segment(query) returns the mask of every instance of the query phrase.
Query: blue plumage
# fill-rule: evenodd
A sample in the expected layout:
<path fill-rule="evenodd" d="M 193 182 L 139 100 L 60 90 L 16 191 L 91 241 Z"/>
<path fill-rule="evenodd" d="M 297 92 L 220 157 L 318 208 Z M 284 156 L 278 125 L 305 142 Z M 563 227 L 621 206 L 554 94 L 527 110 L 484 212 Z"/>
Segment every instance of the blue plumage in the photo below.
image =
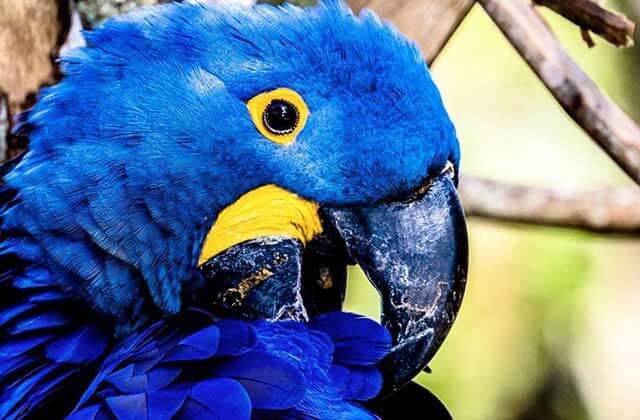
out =
<path fill-rule="evenodd" d="M 250 8 L 183 3 L 142 9 L 107 22 L 87 36 L 87 46 L 62 59 L 65 77 L 60 84 L 44 90 L 26 122 L 30 127 L 30 151 L 6 178 L 7 185 L 17 192 L 15 205 L 3 213 L 3 229 L 25 231 L 10 244 L 20 256 L 45 262 L 56 270 L 56 281 L 91 303 L 98 312 L 115 319 L 122 334 L 143 324 L 156 307 L 166 314 L 180 311 L 183 290 L 201 280 L 196 265 L 202 243 L 217 213 L 244 193 L 261 185 L 274 184 L 322 204 L 349 205 L 374 202 L 412 190 L 430 171 L 440 170 L 449 159 L 457 165 L 459 152 L 456 137 L 437 90 L 417 49 L 398 33 L 368 12 L 357 18 L 340 2 L 328 1 L 313 9 L 260 5 Z M 287 86 L 301 94 L 312 111 L 308 123 L 295 142 L 284 148 L 262 137 L 247 114 L 245 101 L 261 91 Z"/>
<path fill-rule="evenodd" d="M 458 166 L 459 152 L 455 134 L 433 82 L 416 48 L 370 12 L 356 18 L 342 2 L 328 1 L 313 9 L 260 5 L 250 8 L 189 2 L 142 9 L 110 21 L 86 35 L 87 45 L 63 58 L 64 81 L 44 91 L 20 129 L 29 132 L 31 150 L 19 161 L 5 164 L 0 170 L 5 182 L 0 191 L 0 417 L 10 419 L 42 415 L 50 417 L 69 415 L 72 419 L 317 418 L 369 419 L 374 416 L 355 402 L 374 398 L 382 388 L 382 377 L 375 365 L 390 351 L 391 337 L 382 326 L 363 317 L 344 313 L 325 314 L 309 322 L 218 320 L 204 310 L 186 310 L 183 300 L 204 282 L 197 263 L 205 236 L 219 212 L 245 192 L 272 183 L 321 204 L 349 205 L 370 203 L 411 190 L 430 172 L 441 169 L 448 160 Z M 284 147 L 262 138 L 249 118 L 245 102 L 257 93 L 285 85 L 301 93 L 312 112 L 296 142 Z"/>
<path fill-rule="evenodd" d="M 266 351 L 253 351 L 219 364 L 213 368 L 214 375 L 232 378 L 241 383 L 251 398 L 252 405 L 255 409 L 278 410 L 293 408 L 303 399 L 306 383 L 305 378 L 297 367 Z"/>
<path fill-rule="evenodd" d="M 334 360 L 341 364 L 359 366 L 366 366 L 374 364 L 388 353 L 391 340 L 389 332 L 372 323 L 365 317 L 344 318 L 340 313 L 332 313 L 312 320 L 311 324 L 313 328 L 326 333 L 334 343 Z"/>
<path fill-rule="evenodd" d="M 219 330 L 216 326 L 212 326 L 195 333 L 180 340 L 174 348 L 163 356 L 162 360 L 165 362 L 172 362 L 190 360 L 203 360 L 216 355 L 220 334 Z"/>
<path fill-rule="evenodd" d="M 57 319 L 54 312 L 42 311 L 57 301 L 20 304 L 5 309 L 5 333 L 11 336 L 0 345 L 0 364 L 3 370 L 0 388 L 3 398 L 0 408 L 3 418 L 19 418 L 62 390 L 69 396 L 76 394 L 79 401 L 70 418 L 121 419 L 146 418 L 203 418 L 240 419 L 255 416 L 299 416 L 321 417 L 326 410 L 353 415 L 345 418 L 370 418 L 368 413 L 349 401 L 373 398 L 382 386 L 380 373 L 374 366 L 387 352 L 381 351 L 378 358 L 371 359 L 367 370 L 339 365 L 333 354 L 338 345 L 360 346 L 363 340 L 379 349 L 390 349 L 390 337 L 383 327 L 360 316 L 344 313 L 328 314 L 317 319 L 318 328 L 312 323 L 306 325 L 291 321 L 272 322 L 262 321 L 247 322 L 234 320 L 216 321 L 203 311 L 196 311 L 157 322 L 116 343 L 96 324 L 83 319 L 79 323 L 66 318 Z M 343 326 L 353 323 L 355 336 L 351 337 L 342 332 L 342 344 L 333 340 L 326 327 L 326 321 Z M 86 378 L 99 365 L 98 373 L 90 384 Z M 361 336 L 363 328 L 371 331 L 376 339 Z M 346 372 L 343 379 L 335 379 L 337 369 Z M 109 355 L 101 361 L 108 346 Z"/>
<path fill-rule="evenodd" d="M 103 353 L 108 343 L 108 337 L 97 326 L 90 324 L 85 324 L 48 343 L 45 350 L 46 357 L 51 360 L 60 363 L 64 362 L 78 364 L 94 361 L 97 357 Z"/>
<path fill-rule="evenodd" d="M 100 327 L 97 318 L 93 323 L 79 304 L 73 302 L 54 286 L 51 277 L 47 278 L 40 273 L 36 278 L 33 274 L 39 271 L 27 269 L 24 273 L 16 276 L 13 283 L 20 287 L 3 288 L 4 298 L 0 329 L 0 417 L 8 419 L 22 418 L 27 415 L 35 415 L 41 407 L 47 407 L 56 395 L 77 395 L 80 389 L 87 384 L 87 376 L 102 358 L 111 340 L 110 335 L 105 329 Z M 71 408 L 72 401 L 66 401 L 48 414 Z"/>
<path fill-rule="evenodd" d="M 23 303 L 7 307 L 0 311 L 0 327 L 16 317 L 34 308 L 36 304 L 32 302 Z"/>
<path fill-rule="evenodd" d="M 257 336 L 255 330 L 250 325 L 245 322 L 232 320 L 223 320 L 216 323 L 216 327 L 220 330 L 220 339 L 218 343 L 218 348 L 216 354 L 219 356 L 236 356 L 241 355 L 255 348 L 257 341 Z"/>
<path fill-rule="evenodd" d="M 210 418 L 238 418 L 236 419 L 248 418 L 251 414 L 251 402 L 243 387 L 235 381 L 227 379 L 213 379 L 196 384 L 193 388 L 190 397 L 191 397 L 177 414 L 177 419 Z"/>
<path fill-rule="evenodd" d="M 137 410 L 135 415 L 141 418 L 156 418 L 149 413 L 153 410 L 170 412 L 178 418 L 191 418 L 198 413 L 216 418 L 248 418 L 253 413 L 271 414 L 293 412 L 322 418 L 324 410 L 342 410 L 369 417 L 365 410 L 354 405 L 349 401 L 369 399 L 377 395 L 382 385 L 379 372 L 374 366 L 380 359 L 373 360 L 367 368 L 341 368 L 350 372 L 346 381 L 333 381 L 332 370 L 337 367 L 332 355 L 333 343 L 329 336 L 311 326 L 291 321 L 273 322 L 222 321 L 223 328 L 218 329 L 214 321 L 199 313 L 188 321 L 175 319 L 160 321 L 135 334 L 116 347 L 75 409 L 76 414 L 97 412 L 118 418 L 126 418 L 134 407 L 144 406 L 144 410 Z M 341 324 L 356 320 L 368 323 L 382 339 L 377 345 L 389 349 L 390 342 L 382 327 L 374 322 L 345 312 L 328 315 Z M 253 336 L 251 350 L 247 340 L 236 340 L 239 335 Z M 205 359 L 199 347 L 206 342 L 210 353 Z M 225 410 L 232 410 L 234 415 L 224 414 Z M 165 394 L 169 400 L 158 397 Z M 217 346 L 222 342 L 227 342 L 225 346 Z M 166 357 L 177 354 L 181 357 Z"/>
<path fill-rule="evenodd" d="M 28 267 L 24 274 L 29 280 L 16 277 L 14 283 L 29 287 L 11 289 L 26 299 L 21 303 L 7 305 L 0 316 L 6 337 L 0 345 L 0 365 L 3 369 L 0 389 L 3 399 L 0 409 L 3 418 L 20 418 L 64 390 L 66 396 L 77 395 L 77 407 L 68 406 L 72 418 L 116 419 L 197 418 L 321 418 L 329 412 L 348 418 L 371 418 L 370 414 L 350 401 L 374 398 L 382 386 L 380 373 L 374 366 L 387 352 L 391 344 L 388 332 L 378 324 L 361 316 L 344 313 L 326 314 L 306 325 L 291 321 L 272 322 L 262 321 L 215 320 L 204 311 L 198 310 L 156 322 L 117 343 L 99 325 L 98 320 L 68 316 L 75 304 L 67 299 L 59 300 L 61 291 L 51 286 L 54 280 Z M 337 360 L 335 350 L 347 351 L 362 347 L 363 343 L 379 350 L 376 357 L 366 356 L 355 364 L 369 365 L 366 369 L 345 366 L 346 360 Z M 345 372 L 340 380 L 335 377 L 338 370 Z M 330 325 L 335 325 L 338 332 L 332 335 Z M 99 365 L 98 372 L 91 381 L 92 373 Z M 353 335 L 348 334 L 349 325 L 353 325 Z"/>
<path fill-rule="evenodd" d="M 17 357 L 23 355 L 24 353 L 37 347 L 53 338 L 53 334 L 39 334 L 29 337 L 12 337 L 5 339 L 0 347 L 0 356 L 4 360 L 12 360 Z"/>

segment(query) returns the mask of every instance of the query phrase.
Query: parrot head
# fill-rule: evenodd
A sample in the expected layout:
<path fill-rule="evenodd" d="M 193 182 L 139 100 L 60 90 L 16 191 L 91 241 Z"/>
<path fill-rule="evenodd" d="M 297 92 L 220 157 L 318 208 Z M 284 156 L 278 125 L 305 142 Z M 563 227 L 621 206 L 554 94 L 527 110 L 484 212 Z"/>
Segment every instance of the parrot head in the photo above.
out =
<path fill-rule="evenodd" d="M 464 216 L 455 191 L 459 161 L 459 144 L 437 89 L 417 48 L 369 11 L 355 17 L 342 2 L 327 1 L 312 9 L 260 5 L 249 8 L 193 2 L 145 8 L 109 21 L 86 36 L 87 45 L 63 59 L 64 81 L 44 91 L 29 117 L 31 149 L 6 180 L 21 202 L 5 215 L 5 227 L 21 227 L 37 244 L 37 251 L 58 274 L 62 284 L 126 330 L 140 324 L 151 313 L 176 313 L 185 305 L 203 306 L 226 317 L 305 319 L 317 313 L 340 309 L 346 285 L 346 265 L 358 263 L 380 293 L 383 321 L 394 337 L 394 348 L 387 360 L 387 381 L 392 388 L 401 386 L 425 366 L 445 337 L 460 306 L 467 270 L 467 244 Z"/>

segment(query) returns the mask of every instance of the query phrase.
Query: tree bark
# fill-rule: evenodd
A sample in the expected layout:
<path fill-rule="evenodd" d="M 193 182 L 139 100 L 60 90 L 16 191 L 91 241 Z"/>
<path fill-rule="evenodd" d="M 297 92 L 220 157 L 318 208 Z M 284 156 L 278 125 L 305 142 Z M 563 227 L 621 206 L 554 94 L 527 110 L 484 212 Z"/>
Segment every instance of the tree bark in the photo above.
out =
<path fill-rule="evenodd" d="M 6 157 L 11 158 L 22 152 L 26 146 L 24 139 L 9 134 L 14 117 L 27 109 L 34 103 L 37 92 L 42 86 L 55 83 L 60 77 L 55 60 L 59 49 L 66 37 L 70 23 L 70 0 L 0 0 L 0 96 L 5 96 L 7 111 L 4 134 L 6 138 Z"/>
<path fill-rule="evenodd" d="M 470 10 L 474 3 L 474 0 L 397 0 L 393 1 L 385 0 L 353 0 L 349 2 L 355 13 L 359 13 L 364 7 L 372 10 L 382 17 L 394 23 L 404 35 L 417 42 L 420 47 L 426 61 L 431 64 L 435 59 Z"/>

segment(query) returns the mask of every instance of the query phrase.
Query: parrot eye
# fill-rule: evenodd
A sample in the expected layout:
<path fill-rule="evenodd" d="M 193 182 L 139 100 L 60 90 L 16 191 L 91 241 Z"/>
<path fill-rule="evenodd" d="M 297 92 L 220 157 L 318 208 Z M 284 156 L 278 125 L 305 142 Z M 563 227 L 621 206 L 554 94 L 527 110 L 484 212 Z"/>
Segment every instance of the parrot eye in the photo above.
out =
<path fill-rule="evenodd" d="M 306 123 L 309 112 L 305 102 L 299 94 L 291 89 L 284 88 L 280 88 L 272 91 L 262 93 L 249 100 L 247 104 L 251 117 L 259 132 L 265 137 L 271 141 L 280 144 L 288 144 L 293 142 Z"/>
<path fill-rule="evenodd" d="M 263 122 L 266 128 L 274 134 L 277 135 L 286 135 L 292 133 L 295 129 L 299 120 L 299 114 L 297 108 L 292 104 L 283 100 L 275 99 L 266 108 L 263 113 Z"/>

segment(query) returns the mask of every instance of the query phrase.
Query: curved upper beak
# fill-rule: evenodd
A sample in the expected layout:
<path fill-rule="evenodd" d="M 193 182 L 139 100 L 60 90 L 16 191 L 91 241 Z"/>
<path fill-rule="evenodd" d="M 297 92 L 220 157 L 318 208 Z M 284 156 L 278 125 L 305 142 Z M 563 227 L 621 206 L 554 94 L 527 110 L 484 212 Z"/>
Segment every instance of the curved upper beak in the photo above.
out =
<path fill-rule="evenodd" d="M 452 171 L 446 171 L 431 179 L 428 185 L 405 201 L 382 203 L 370 207 L 321 209 L 318 224 L 322 222 L 323 232 L 305 246 L 301 240 L 283 235 L 261 236 L 235 244 L 205 261 L 201 267 L 207 280 L 206 287 L 198 291 L 196 300 L 207 303 L 217 312 L 245 318 L 280 319 L 284 318 L 307 319 L 317 313 L 341 309 L 346 283 L 346 264 L 358 263 L 380 294 L 382 302 L 382 322 L 389 330 L 394 340 L 392 350 L 382 365 L 387 390 L 392 391 L 402 387 L 424 368 L 444 340 L 460 307 L 466 281 L 468 253 L 467 235 L 464 214 L 456 192 Z M 282 199 L 276 204 L 282 207 Z"/>
<path fill-rule="evenodd" d="M 363 208 L 326 210 L 338 233 L 344 242 L 351 257 L 360 265 L 367 276 L 380 293 L 382 301 L 382 322 L 390 331 L 394 340 L 392 351 L 383 363 L 386 385 L 389 390 L 395 390 L 407 383 L 423 368 L 437 351 L 447 334 L 459 310 L 466 282 L 468 255 L 467 235 L 464 214 L 450 173 L 443 173 L 432 180 L 426 191 L 409 201 L 389 203 Z"/>

